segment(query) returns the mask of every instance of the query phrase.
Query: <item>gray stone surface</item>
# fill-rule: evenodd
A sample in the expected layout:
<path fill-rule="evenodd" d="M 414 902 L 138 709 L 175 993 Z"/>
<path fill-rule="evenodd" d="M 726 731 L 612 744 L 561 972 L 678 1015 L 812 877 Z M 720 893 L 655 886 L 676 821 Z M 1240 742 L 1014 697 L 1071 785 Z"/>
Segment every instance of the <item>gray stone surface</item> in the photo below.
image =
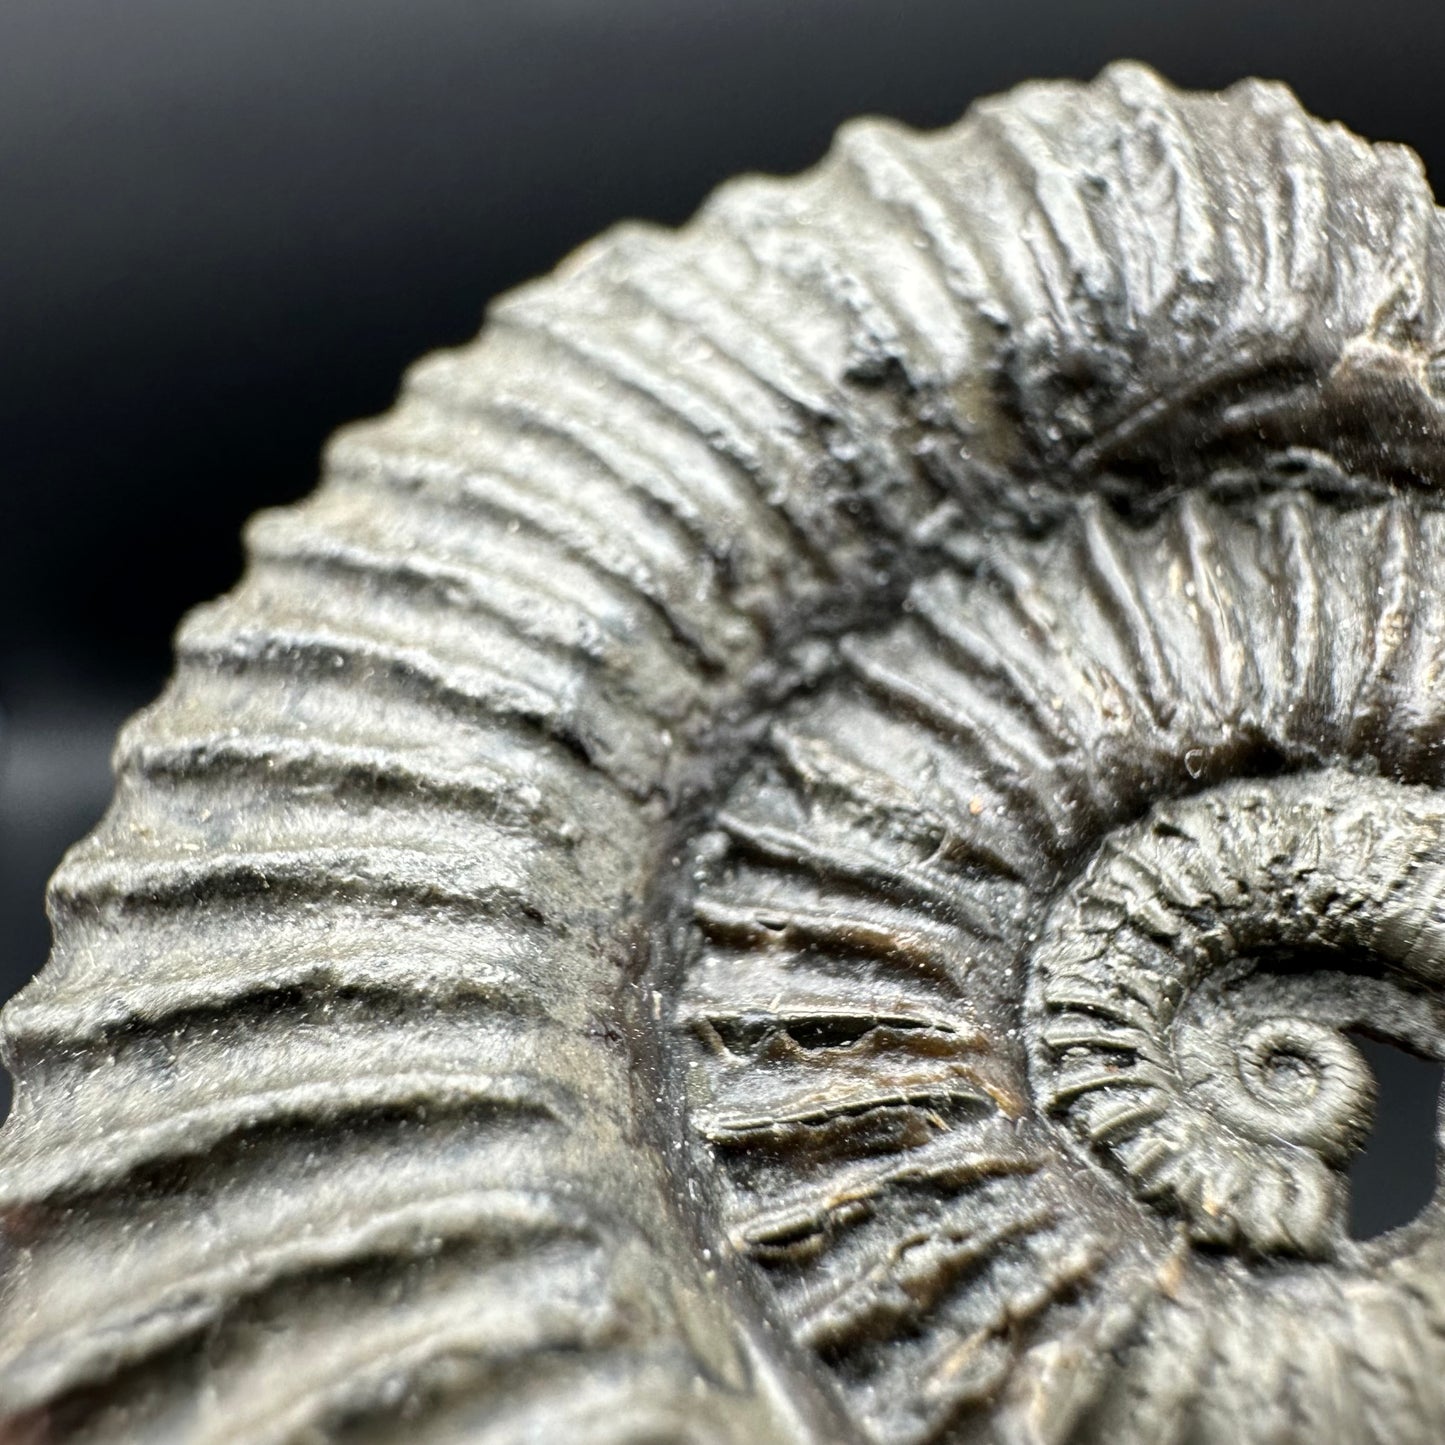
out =
<path fill-rule="evenodd" d="M 863 121 L 806 177 L 734 182 L 679 233 L 622 227 L 495 307 L 475 344 L 419 363 L 392 413 L 339 434 L 314 498 L 251 524 L 246 580 L 183 624 L 170 688 L 120 736 L 112 810 L 55 875 L 53 961 L 4 1013 L 17 1105 L 0 1141 L 6 1249 L 0 1388 L 10 1438 L 83 1441 L 1417 1441 L 1445 1436 L 1445 1221 L 1438 1207 L 1372 1242 L 1349 1237 L 1345 1172 L 1369 1129 L 1375 1089 L 1352 1031 L 1441 1058 L 1445 871 L 1441 308 L 1445 231 L 1414 157 L 1311 120 L 1275 85 L 1189 97 L 1126 65 L 1093 83 L 1026 86 L 933 136 Z"/>

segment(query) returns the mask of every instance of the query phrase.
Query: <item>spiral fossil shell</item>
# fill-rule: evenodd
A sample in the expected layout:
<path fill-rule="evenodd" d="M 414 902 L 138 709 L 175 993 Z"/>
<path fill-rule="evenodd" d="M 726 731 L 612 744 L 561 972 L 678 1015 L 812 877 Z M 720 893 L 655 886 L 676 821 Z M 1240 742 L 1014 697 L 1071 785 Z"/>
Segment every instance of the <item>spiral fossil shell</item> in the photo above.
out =
<path fill-rule="evenodd" d="M 496 306 L 476 343 L 415 367 L 393 412 L 338 436 L 313 499 L 253 522 L 243 584 L 183 624 L 174 681 L 118 742 L 114 806 L 53 881 L 54 959 L 4 1013 L 17 1105 L 0 1141 L 5 1257 L 0 1373 L 5 1439 L 86 1441 L 1433 1442 L 1445 1437 L 1445 1215 L 1437 1198 L 1413 1224 L 1370 1242 L 1349 1237 L 1346 1176 L 1377 1107 L 1360 1031 L 1445 1058 L 1445 406 L 1445 230 L 1413 156 L 1308 119 L 1285 90 L 1251 81 L 1219 96 L 1182 96 L 1139 66 L 1117 66 L 1092 85 L 1029 85 L 929 137 L 865 121 L 806 177 L 732 183 L 677 235 L 627 227 Z"/>

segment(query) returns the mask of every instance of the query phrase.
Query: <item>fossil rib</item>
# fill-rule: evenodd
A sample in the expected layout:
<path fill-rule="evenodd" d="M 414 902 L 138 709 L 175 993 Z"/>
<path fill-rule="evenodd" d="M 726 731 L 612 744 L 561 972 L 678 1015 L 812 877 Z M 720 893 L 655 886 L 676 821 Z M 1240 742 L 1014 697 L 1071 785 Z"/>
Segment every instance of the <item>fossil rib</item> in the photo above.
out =
<path fill-rule="evenodd" d="M 1445 547 L 1436 484 L 1445 455 L 1445 231 L 1413 155 L 1311 120 L 1275 85 L 1190 97 L 1128 64 L 1092 83 L 1026 86 L 933 136 L 863 121 L 807 176 L 731 183 L 680 233 L 620 228 L 496 306 L 476 343 L 418 364 L 392 413 L 339 434 L 313 499 L 252 523 L 244 582 L 183 624 L 171 686 L 120 738 L 114 806 L 53 881 L 54 958 L 3 1016 L 17 1105 L 0 1141 L 6 1257 L 0 1328 L 0 1427 L 19 1439 L 178 1441 L 1438 1440 L 1445 1432 L 1445 1220 L 1434 1206 L 1397 1241 L 1362 1247 L 1340 1232 L 1340 1171 L 1367 1122 L 1369 1087 L 1338 1030 L 1365 1026 L 1440 1057 L 1439 808 Z M 1134 954 L 1098 968 L 1080 953 L 1075 915 Z M 1259 1109 L 1297 1109 L 1275 1140 Z"/>

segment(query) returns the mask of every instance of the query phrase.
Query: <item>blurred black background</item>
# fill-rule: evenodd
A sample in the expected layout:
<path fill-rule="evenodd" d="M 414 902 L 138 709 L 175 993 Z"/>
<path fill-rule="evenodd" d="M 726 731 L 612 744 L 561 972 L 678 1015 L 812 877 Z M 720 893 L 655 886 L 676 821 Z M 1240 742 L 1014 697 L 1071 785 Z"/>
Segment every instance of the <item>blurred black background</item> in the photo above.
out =
<path fill-rule="evenodd" d="M 1118 56 L 1145 59 L 1180 84 L 1214 88 L 1251 73 L 1287 80 L 1310 109 L 1373 137 L 1408 141 L 1438 179 L 1445 164 L 1445 6 L 1438 1 L 1106 0 L 471 0 L 0 0 L 0 851 L 0 998 L 17 988 L 44 960 L 43 883 L 64 847 L 92 824 L 108 796 L 107 750 L 118 722 L 159 690 L 179 614 L 235 581 L 244 516 L 309 490 L 321 441 L 339 422 L 386 407 L 408 360 L 475 332 L 488 297 L 545 269 L 599 228 L 628 215 L 681 222 L 716 183 L 738 170 L 793 171 L 816 161 L 842 119 L 879 111 L 927 128 L 953 121 L 973 99 L 1032 76 L 1089 76 Z M 1376 1144 L 1368 1212 L 1429 1188 L 1431 1099 L 1427 1066 L 1403 1060 L 1383 1067 L 1397 1105 Z"/>

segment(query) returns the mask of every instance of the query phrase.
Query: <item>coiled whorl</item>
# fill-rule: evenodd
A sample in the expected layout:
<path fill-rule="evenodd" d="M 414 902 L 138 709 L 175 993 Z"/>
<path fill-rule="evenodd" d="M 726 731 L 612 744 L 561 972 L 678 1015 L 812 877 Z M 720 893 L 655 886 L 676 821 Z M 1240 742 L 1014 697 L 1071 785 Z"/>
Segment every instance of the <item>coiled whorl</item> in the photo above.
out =
<path fill-rule="evenodd" d="M 1370 1104 L 1344 1035 L 1361 1025 L 1440 1054 L 1435 893 L 1443 640 L 1441 223 L 1414 157 L 1312 121 L 1276 86 L 1186 97 L 1132 65 L 1088 85 L 1031 85 L 931 137 L 862 122 L 806 177 L 730 184 L 679 234 L 621 229 L 496 306 L 476 343 L 415 367 L 393 412 L 340 434 L 312 499 L 252 523 L 242 585 L 183 624 L 171 686 L 120 738 L 114 806 L 53 881 L 54 959 L 4 1015 L 17 1099 L 0 1160 L 7 1249 L 0 1378 L 7 1429 L 42 1440 L 1422 1440 L 1445 1433 L 1445 1228 L 1435 1207 L 1400 1237 L 1364 1248 L 1339 1232 L 1340 1175 Z M 1226 879 L 1188 905 L 1139 894 L 1110 924 L 1167 1003 L 1142 1023 L 1075 946 L 1128 859 L 1168 861 L 1181 881 L 1206 853 L 1274 903 L 1234 907 Z M 1268 1089 L 1298 1103 L 1292 1134 L 1271 1143 L 1248 1109 Z M 1354 911 L 1319 938 L 1290 921 L 1334 900 Z M 1381 829 L 1381 872 L 1359 873 L 1356 840 Z M 1328 842 L 1336 873 L 1300 862 Z"/>
<path fill-rule="evenodd" d="M 1218 1004 L 1192 1029 L 1178 1017 L 1191 994 L 1212 975 L 1269 955 L 1306 953 L 1315 966 L 1370 964 L 1422 991 L 1438 989 L 1445 973 L 1445 812 L 1410 789 L 1346 773 L 1232 784 L 1198 800 L 1158 808 L 1144 824 L 1113 838 L 1057 903 L 1030 960 L 1030 1025 L 1036 1095 L 1117 1163 L 1142 1198 L 1166 1201 L 1183 1214 L 1194 1240 L 1266 1250 L 1324 1253 L 1343 1226 L 1330 1167 L 1349 1160 L 1369 1130 L 1373 1080 L 1351 1042 L 1308 1013 L 1324 1001 L 1315 979 L 1273 982 L 1244 1014 Z"/>

